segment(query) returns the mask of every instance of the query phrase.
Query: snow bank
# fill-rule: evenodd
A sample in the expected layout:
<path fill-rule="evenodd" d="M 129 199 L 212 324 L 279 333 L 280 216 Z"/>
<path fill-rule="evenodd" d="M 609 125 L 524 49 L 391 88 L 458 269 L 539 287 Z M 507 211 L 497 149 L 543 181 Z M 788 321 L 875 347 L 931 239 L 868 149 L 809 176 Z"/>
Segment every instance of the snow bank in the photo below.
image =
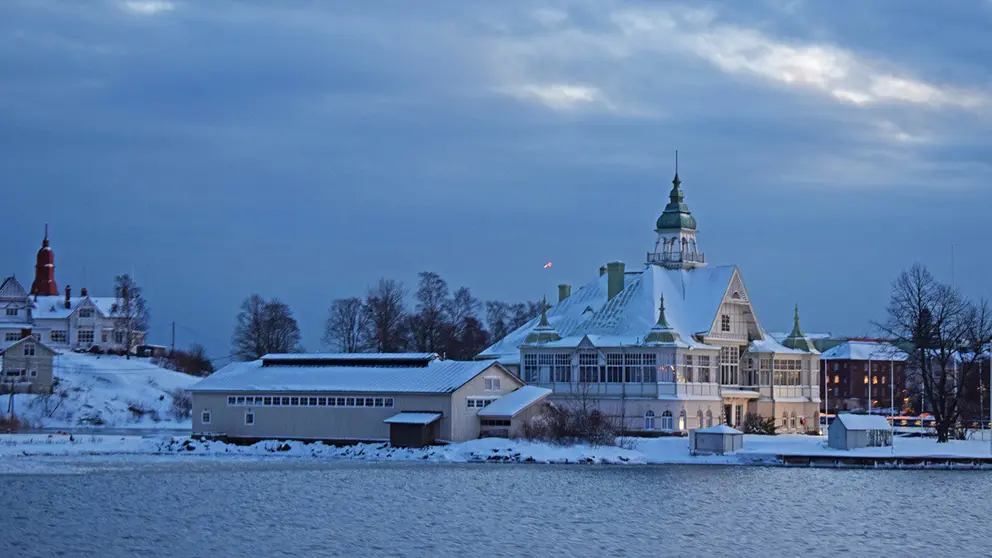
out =
<path fill-rule="evenodd" d="M 988 441 L 956 441 L 939 445 L 933 439 L 897 438 L 894 453 L 892 448 L 866 448 L 850 451 L 833 450 L 827 447 L 823 437 L 803 436 L 745 436 L 745 450 L 729 455 L 689 455 L 687 438 L 633 439 L 627 447 L 605 446 L 558 446 L 531 441 L 490 438 L 443 446 L 418 449 L 394 448 L 384 443 L 340 446 L 294 441 L 266 441 L 247 446 L 183 437 L 86 435 L 73 437 L 55 434 L 0 434 L 0 459 L 9 467 L 11 458 L 27 456 L 130 455 L 185 455 L 215 457 L 233 456 L 256 457 L 273 456 L 348 460 L 468 463 L 477 462 L 623 464 L 701 464 L 724 465 L 775 464 L 781 455 L 809 455 L 849 457 L 990 457 Z"/>
<path fill-rule="evenodd" d="M 118 356 L 81 354 L 66 352 L 55 357 L 54 374 L 57 382 L 52 395 L 20 394 L 15 396 L 15 415 L 35 427 L 60 428 L 78 427 L 153 428 L 192 428 L 190 419 L 177 419 L 173 411 L 173 392 L 183 390 L 197 382 L 199 378 L 161 368 L 145 358 L 126 359 Z M 0 396 L 3 411 L 7 409 L 7 396 Z"/>

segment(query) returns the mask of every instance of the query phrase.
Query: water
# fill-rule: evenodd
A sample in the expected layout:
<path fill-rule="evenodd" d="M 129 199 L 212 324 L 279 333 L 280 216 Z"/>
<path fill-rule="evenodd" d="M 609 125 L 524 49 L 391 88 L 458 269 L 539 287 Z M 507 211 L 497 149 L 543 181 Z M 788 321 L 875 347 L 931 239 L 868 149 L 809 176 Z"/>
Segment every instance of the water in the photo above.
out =
<path fill-rule="evenodd" d="M 470 465 L 343 462 L 277 459 L 130 458 L 30 459 L 48 470 L 43 474 L 0 475 L 0 556 L 370 556 L 541 555 L 564 556 L 646 555 L 659 556 L 835 556 L 841 554 L 908 556 L 988 556 L 990 541 L 987 518 L 992 514 L 992 474 L 962 471 L 892 471 L 696 466 L 621 467 L 617 466 Z"/>

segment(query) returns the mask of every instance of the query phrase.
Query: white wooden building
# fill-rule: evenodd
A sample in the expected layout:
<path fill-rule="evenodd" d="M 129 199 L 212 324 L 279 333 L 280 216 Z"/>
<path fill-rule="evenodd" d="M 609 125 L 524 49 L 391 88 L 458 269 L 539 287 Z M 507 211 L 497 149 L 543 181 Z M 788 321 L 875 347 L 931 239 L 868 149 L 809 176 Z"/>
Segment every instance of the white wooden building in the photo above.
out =
<path fill-rule="evenodd" d="M 552 389 L 551 402 L 565 402 L 579 398 L 591 400 L 600 411 L 619 418 L 627 430 L 685 431 L 720 424 L 741 425 L 747 412 L 775 418 L 778 432 L 800 432 L 817 427 L 819 419 L 819 353 L 800 327 L 797 306 L 793 330 L 781 343 L 763 330 L 740 271 L 735 265 L 710 267 L 696 241 L 696 222 L 686 206 L 680 180 L 676 172 L 668 204 L 655 226 L 656 239 L 643 265 L 629 270 L 623 262 L 611 262 L 600 269 L 600 275 L 573 293 L 570 285 L 559 286 L 559 302 L 476 357 L 497 360 L 529 384 Z"/>

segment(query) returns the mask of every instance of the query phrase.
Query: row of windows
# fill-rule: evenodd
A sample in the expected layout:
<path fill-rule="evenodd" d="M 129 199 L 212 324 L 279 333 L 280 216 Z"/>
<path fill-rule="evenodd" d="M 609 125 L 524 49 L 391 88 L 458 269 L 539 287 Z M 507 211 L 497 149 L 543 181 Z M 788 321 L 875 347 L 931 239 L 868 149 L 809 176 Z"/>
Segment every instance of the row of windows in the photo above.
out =
<path fill-rule="evenodd" d="M 205 425 L 210 424 L 212 416 L 210 410 L 203 410 L 201 413 L 201 423 Z M 245 412 L 244 421 L 244 425 L 253 425 L 255 421 L 254 413 L 250 410 Z"/>
<path fill-rule="evenodd" d="M 253 406 L 312 407 L 349 407 L 353 408 L 366 407 L 381 407 L 390 408 L 394 406 L 394 398 L 370 397 L 318 397 L 282 396 L 227 396 L 227 406 Z"/>
<path fill-rule="evenodd" d="M 7 377 L 24 377 L 28 376 L 28 371 L 24 369 L 9 369 L 3 371 L 3 375 Z M 30 370 L 30 377 L 37 377 L 38 373 L 37 370 Z"/>
<path fill-rule="evenodd" d="M 873 375 L 871 378 L 871 384 L 886 384 L 887 381 L 886 376 Z M 840 383 L 841 378 L 838 374 L 833 377 L 833 383 Z M 869 381 L 869 376 L 865 375 L 863 378 L 863 383 L 868 385 Z M 827 376 L 825 381 L 829 384 L 831 380 L 829 376 Z"/>
<path fill-rule="evenodd" d="M 481 408 L 487 406 L 498 398 L 467 398 L 467 408 Z"/>
<path fill-rule="evenodd" d="M 89 328 L 81 328 L 77 330 L 77 343 L 81 345 L 92 345 L 95 341 L 95 333 L 93 329 Z M 51 330 L 49 334 L 50 341 L 54 343 L 64 344 L 68 344 L 68 334 L 66 330 Z M 19 332 L 6 332 L 4 338 L 5 342 L 15 342 L 20 340 L 21 336 Z M 115 344 L 123 344 L 124 338 L 124 332 L 120 331 L 114 331 L 113 336 Z M 110 332 L 103 331 L 101 335 L 101 343 L 109 343 Z"/>
<path fill-rule="evenodd" d="M 6 316 L 17 316 L 19 312 L 17 308 L 6 308 L 5 313 Z"/>
<path fill-rule="evenodd" d="M 481 426 L 486 427 L 509 427 L 511 422 L 510 420 L 483 419 L 479 422 L 481 422 Z"/>

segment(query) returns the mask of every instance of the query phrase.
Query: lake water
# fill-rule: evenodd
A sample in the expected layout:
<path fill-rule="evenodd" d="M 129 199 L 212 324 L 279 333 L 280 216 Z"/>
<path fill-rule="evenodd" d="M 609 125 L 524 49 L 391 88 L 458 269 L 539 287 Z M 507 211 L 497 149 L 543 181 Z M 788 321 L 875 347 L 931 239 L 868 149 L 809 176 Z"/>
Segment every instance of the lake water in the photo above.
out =
<path fill-rule="evenodd" d="M 673 466 L 650 467 L 330 462 L 291 459 L 229 460 L 190 458 L 104 458 L 29 459 L 45 473 L 0 475 L 0 556 L 387 556 L 526 555 L 581 556 L 636 555 L 671 556 L 834 556 L 841 554 L 904 556 L 989 556 L 989 518 L 992 513 L 992 475 L 983 472 L 798 469 L 763 467 Z"/>

